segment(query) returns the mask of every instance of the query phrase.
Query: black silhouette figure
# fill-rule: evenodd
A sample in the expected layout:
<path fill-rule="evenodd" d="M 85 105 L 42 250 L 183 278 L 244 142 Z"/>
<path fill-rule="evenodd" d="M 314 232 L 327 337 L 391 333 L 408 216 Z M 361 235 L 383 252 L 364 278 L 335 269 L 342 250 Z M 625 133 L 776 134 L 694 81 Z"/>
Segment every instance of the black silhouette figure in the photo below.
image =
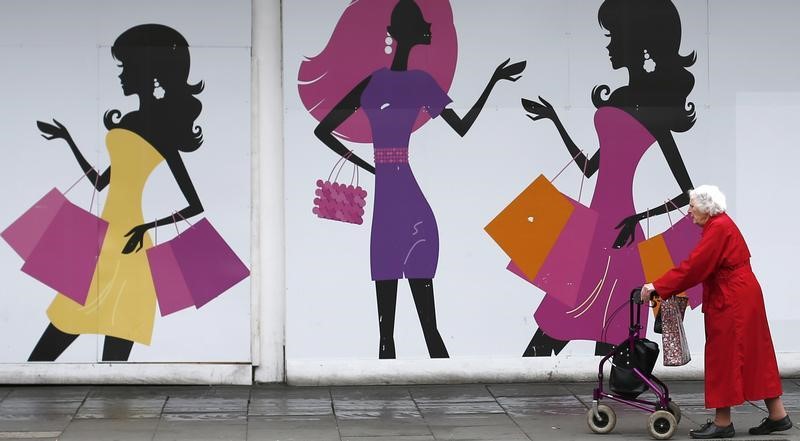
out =
<path fill-rule="evenodd" d="M 609 32 L 610 41 L 607 47 L 613 70 L 625 68 L 629 75 L 629 83 L 612 91 L 608 85 L 596 86 L 592 93 L 592 100 L 596 108 L 611 107 L 623 110 L 638 120 L 656 140 L 682 192 L 668 202 L 642 213 L 634 213 L 620 220 L 616 227 L 620 231 L 614 241 L 605 246 L 621 249 L 634 243 L 639 221 L 685 206 L 689 203 L 688 191 L 694 187 L 671 132 L 687 132 L 695 122 L 694 103 L 687 103 L 687 97 L 694 85 L 694 76 L 686 69 L 694 64 L 696 57 L 694 52 L 686 56 L 679 55 L 681 28 L 678 12 L 670 0 L 605 0 L 598 11 L 599 24 Z M 573 142 L 551 104 L 540 97 L 538 101 L 522 99 L 522 105 L 533 121 L 548 120 L 553 122 L 569 152 L 586 177 L 592 177 L 600 168 L 600 150 L 589 157 Z M 522 356 L 548 356 L 559 353 L 568 342 L 552 338 L 538 328 Z M 606 355 L 612 348 L 611 344 L 597 342 L 595 355 Z M 620 161 L 624 158 L 614 157 L 603 163 Z M 619 198 L 629 198 L 630 194 L 620 194 Z M 618 291 L 625 296 L 625 289 Z"/>
<path fill-rule="evenodd" d="M 149 344 L 155 312 L 155 295 L 152 288 L 146 292 L 131 292 L 130 287 L 151 279 L 144 254 L 137 251 L 152 244 L 146 232 L 154 227 L 174 223 L 202 213 L 203 207 L 179 153 L 197 150 L 202 143 L 202 129 L 194 124 L 203 106 L 195 96 L 203 90 L 203 83 L 187 84 L 190 62 L 188 43 L 175 29 L 159 24 L 144 24 L 128 29 L 117 38 L 110 50 L 122 69 L 119 76 L 124 96 L 136 95 L 139 99 L 139 108 L 123 115 L 118 109 L 105 112 L 104 123 L 109 132 L 107 140 L 112 165 L 100 173 L 90 164 L 79 149 L 66 127 L 56 120 L 52 123 L 36 122 L 44 138 L 49 140 L 62 139 L 68 144 L 81 169 L 98 192 L 111 187 L 102 216 L 110 223 L 87 302 L 83 307 L 57 296 L 47 313 L 51 321 L 29 357 L 29 361 L 55 361 L 81 332 L 105 335 L 102 361 L 127 361 L 134 341 Z M 144 223 L 141 214 L 141 193 L 148 175 L 160 161 L 165 161 L 188 203 L 186 207 L 152 222 Z"/>
<path fill-rule="evenodd" d="M 503 80 L 516 81 L 525 66 L 525 61 L 509 64 L 510 59 L 499 65 L 477 101 L 463 118 L 445 106 L 451 101 L 428 73 L 408 69 L 409 56 L 414 46 L 431 44 L 431 24 L 426 22 L 419 6 L 413 0 L 400 0 L 392 11 L 388 33 L 398 43 L 389 69 L 376 71 L 358 84 L 321 120 L 315 131 L 316 136 L 333 151 L 376 176 L 371 252 L 372 273 L 376 288 L 380 338 L 378 355 L 382 359 L 395 359 L 394 326 L 398 278 L 408 278 L 430 357 L 446 359 L 449 355 L 436 324 L 433 279 L 438 258 L 438 231 L 433 213 L 408 166 L 408 138 L 412 129 L 411 125 L 421 109 L 434 117 L 440 115 L 460 136 L 464 136 L 478 117 L 496 83 Z M 374 167 L 348 150 L 334 134 L 336 128 L 361 107 L 365 109 L 373 130 L 376 162 Z M 394 145 L 383 145 L 377 136 L 380 129 L 383 139 L 398 139 Z"/>

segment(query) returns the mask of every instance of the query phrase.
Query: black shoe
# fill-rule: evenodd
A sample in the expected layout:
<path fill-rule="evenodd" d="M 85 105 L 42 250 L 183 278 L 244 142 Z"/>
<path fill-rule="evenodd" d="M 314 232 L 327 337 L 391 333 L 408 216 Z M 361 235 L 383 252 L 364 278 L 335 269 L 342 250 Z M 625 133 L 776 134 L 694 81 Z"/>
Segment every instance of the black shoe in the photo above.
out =
<path fill-rule="evenodd" d="M 523 354 L 522 357 L 548 357 L 552 355 L 558 355 L 568 342 L 557 340 L 547 335 L 540 329 L 538 329 Z"/>
<path fill-rule="evenodd" d="M 735 434 L 733 423 L 725 427 L 720 427 L 715 425 L 711 419 L 699 429 L 690 431 L 689 434 L 690 438 L 697 439 L 733 438 Z"/>
<path fill-rule="evenodd" d="M 762 435 L 769 434 L 776 431 L 784 431 L 793 427 L 793 423 L 787 414 L 785 417 L 777 421 L 772 420 L 768 418 L 764 418 L 761 423 L 757 426 L 749 429 L 749 434 L 754 435 Z"/>

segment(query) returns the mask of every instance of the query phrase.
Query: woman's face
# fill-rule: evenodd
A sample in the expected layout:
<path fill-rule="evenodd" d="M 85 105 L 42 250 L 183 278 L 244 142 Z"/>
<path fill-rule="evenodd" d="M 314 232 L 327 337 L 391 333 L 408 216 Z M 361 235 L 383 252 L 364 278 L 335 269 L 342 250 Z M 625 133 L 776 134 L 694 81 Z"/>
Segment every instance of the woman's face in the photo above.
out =
<path fill-rule="evenodd" d="M 421 11 L 415 3 L 407 4 L 401 3 L 396 7 L 399 8 L 393 15 L 393 20 L 388 30 L 391 35 L 400 42 L 407 45 L 412 46 L 419 44 L 426 45 L 430 45 L 432 37 L 431 30 L 431 23 L 425 21 Z"/>
<path fill-rule="evenodd" d="M 608 51 L 611 64 L 613 69 L 618 69 L 632 66 L 636 63 L 641 64 L 642 53 L 638 58 L 632 54 L 639 53 L 632 49 L 630 39 L 625 35 L 619 32 L 610 32 L 605 35 L 611 39 L 606 47 Z"/>
<path fill-rule="evenodd" d="M 117 66 L 121 68 L 121 71 L 118 77 L 119 77 L 123 94 L 127 96 L 134 94 L 135 90 L 132 72 L 131 73 L 131 69 L 127 69 L 123 63 L 121 63 Z"/>
<path fill-rule="evenodd" d="M 696 208 L 696 204 L 694 199 L 691 199 L 689 205 L 688 211 L 692 218 L 693 223 L 701 226 L 706 223 L 709 217 L 708 213 L 705 213 L 700 210 Z"/>
<path fill-rule="evenodd" d="M 137 69 L 132 68 L 121 61 L 118 66 L 122 69 L 118 76 L 120 80 L 122 90 L 124 95 L 128 96 L 136 94 L 145 95 L 152 93 L 154 85 L 153 79 L 144 74 Z"/>

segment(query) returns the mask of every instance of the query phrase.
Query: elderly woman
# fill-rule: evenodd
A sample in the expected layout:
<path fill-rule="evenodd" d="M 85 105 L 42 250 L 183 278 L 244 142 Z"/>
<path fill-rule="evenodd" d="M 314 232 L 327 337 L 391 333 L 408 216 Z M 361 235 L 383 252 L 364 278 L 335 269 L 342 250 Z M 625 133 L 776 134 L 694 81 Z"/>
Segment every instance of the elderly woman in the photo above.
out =
<path fill-rule="evenodd" d="M 770 333 L 761 289 L 749 263 L 750 253 L 743 237 L 731 218 L 726 213 L 725 195 L 715 186 L 703 185 L 689 192 L 690 200 L 689 211 L 695 224 L 703 228 L 701 240 L 687 259 L 652 283 L 644 285 L 641 292 L 643 301 L 647 301 L 655 290 L 663 300 L 703 282 L 703 307 L 706 337 L 705 354 L 705 406 L 716 409 L 715 419 L 690 432 L 690 437 L 696 439 L 729 438 L 735 435 L 730 408 L 746 401 L 764 400 L 770 415 L 748 432 L 753 436 L 791 429 L 792 425 L 781 400 L 782 388 Z"/>

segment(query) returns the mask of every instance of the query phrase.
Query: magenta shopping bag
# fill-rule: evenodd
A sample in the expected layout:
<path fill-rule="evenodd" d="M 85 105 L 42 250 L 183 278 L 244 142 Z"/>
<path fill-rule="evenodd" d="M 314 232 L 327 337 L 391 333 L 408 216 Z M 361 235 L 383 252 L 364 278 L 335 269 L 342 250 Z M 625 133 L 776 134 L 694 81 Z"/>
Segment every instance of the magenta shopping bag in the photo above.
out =
<path fill-rule="evenodd" d="M 148 258 L 160 308 L 163 302 L 164 308 L 160 314 L 165 315 L 186 307 L 186 291 L 191 296 L 192 302 L 198 309 L 250 275 L 248 269 L 205 217 L 168 242 L 148 250 Z M 169 247 L 169 252 L 163 250 Z"/>
<path fill-rule="evenodd" d="M 161 316 L 165 316 L 194 305 L 194 302 L 172 248 L 171 241 L 150 248 L 146 251 Z"/>
<path fill-rule="evenodd" d="M 108 228 L 108 223 L 104 220 L 64 199 L 61 206 L 52 218 L 33 249 L 29 253 L 21 270 L 41 282 L 82 305 L 85 303 L 97 263 L 100 250 Z"/>
<path fill-rule="evenodd" d="M 27 259 L 51 222 L 60 208 L 68 201 L 58 189 L 55 188 L 50 191 L 3 231 L 0 235 L 21 258 Z"/>
<path fill-rule="evenodd" d="M 555 298 L 568 307 L 574 307 L 578 296 L 581 280 L 598 219 L 597 212 L 572 199 L 567 197 L 574 209 L 536 275 L 532 280 L 525 276 L 521 270 L 513 261 L 508 264 L 507 269 L 528 281 L 544 291 L 547 295 Z"/>

